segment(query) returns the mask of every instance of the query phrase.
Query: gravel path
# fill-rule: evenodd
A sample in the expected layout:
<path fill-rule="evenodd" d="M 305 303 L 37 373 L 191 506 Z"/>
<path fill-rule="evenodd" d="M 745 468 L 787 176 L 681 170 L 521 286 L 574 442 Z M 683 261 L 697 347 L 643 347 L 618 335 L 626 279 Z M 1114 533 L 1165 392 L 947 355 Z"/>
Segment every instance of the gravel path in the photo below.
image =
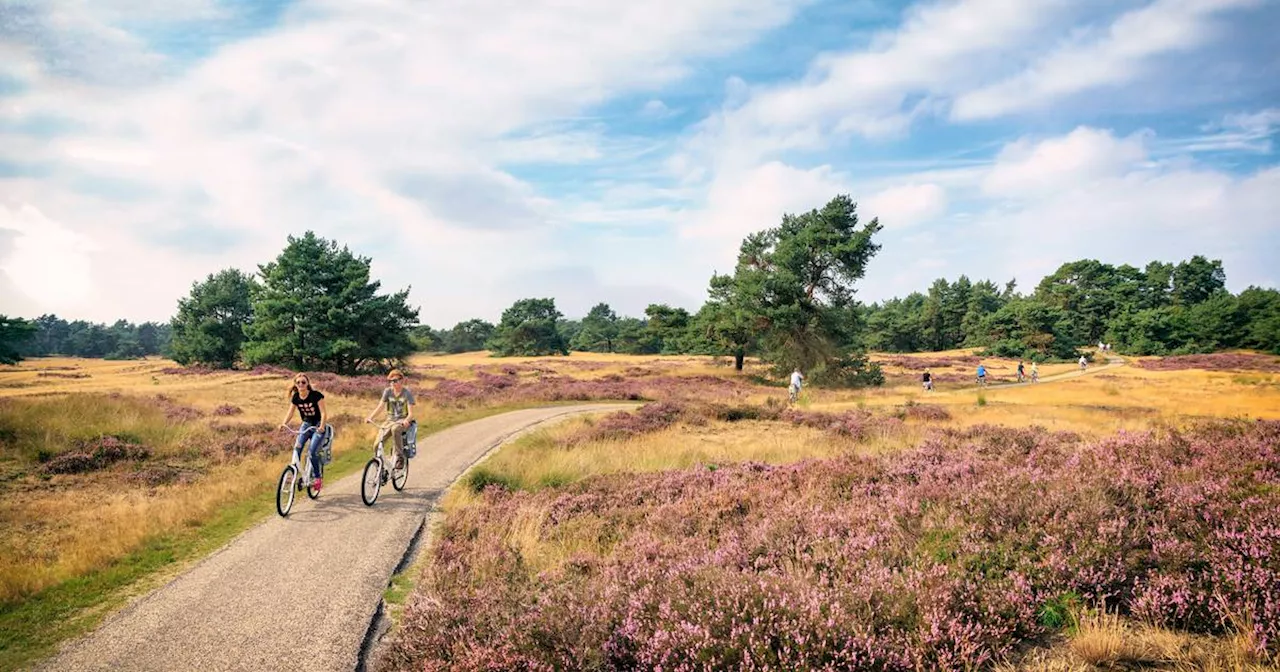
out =
<path fill-rule="evenodd" d="M 301 492 L 287 520 L 276 515 L 249 530 L 166 585 L 111 616 L 95 632 L 68 644 L 42 670 L 354 670 L 363 640 L 391 576 L 439 495 L 466 469 L 503 442 L 539 424 L 580 413 L 634 408 L 634 404 L 596 404 L 521 410 L 471 422 L 420 439 L 405 491 L 396 492 L 388 482 L 374 506 L 366 507 L 359 498 L 360 473 L 326 485 L 319 499 L 312 502 Z M 372 428 L 360 429 L 372 444 Z"/>

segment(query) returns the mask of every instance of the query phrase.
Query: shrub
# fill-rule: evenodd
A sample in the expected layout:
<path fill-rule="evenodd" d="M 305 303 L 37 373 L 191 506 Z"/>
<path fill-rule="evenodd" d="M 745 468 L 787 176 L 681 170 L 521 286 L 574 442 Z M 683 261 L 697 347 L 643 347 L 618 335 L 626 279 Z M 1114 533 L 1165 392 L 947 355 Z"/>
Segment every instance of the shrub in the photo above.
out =
<path fill-rule="evenodd" d="M 114 436 L 105 436 L 95 440 L 78 442 L 73 450 L 51 457 L 44 465 L 44 472 L 51 474 L 69 474 L 84 473 L 104 469 L 118 462 L 126 460 L 143 460 L 150 456 L 151 451 L 145 447 Z"/>
<path fill-rule="evenodd" d="M 616 474 L 537 492 L 486 490 L 476 503 L 450 513 L 431 552 L 432 565 L 408 606 L 387 660 L 391 669 L 672 669 L 789 669 L 980 670 L 1062 626 L 1077 602 L 1153 621 L 1157 625 L 1213 634 L 1240 627 L 1265 663 L 1280 661 L 1280 422 L 1207 424 L 1184 431 L 1130 433 L 1086 443 L 1079 436 L 1036 429 L 978 428 L 935 432 L 915 449 L 893 454 L 843 457 L 775 467 L 750 463 L 654 474 Z M 532 512 L 544 521 L 524 544 L 511 544 L 511 528 L 526 524 Z M 798 420 L 824 423 L 841 417 L 806 414 Z M 555 551 L 529 555 L 531 542 Z"/>

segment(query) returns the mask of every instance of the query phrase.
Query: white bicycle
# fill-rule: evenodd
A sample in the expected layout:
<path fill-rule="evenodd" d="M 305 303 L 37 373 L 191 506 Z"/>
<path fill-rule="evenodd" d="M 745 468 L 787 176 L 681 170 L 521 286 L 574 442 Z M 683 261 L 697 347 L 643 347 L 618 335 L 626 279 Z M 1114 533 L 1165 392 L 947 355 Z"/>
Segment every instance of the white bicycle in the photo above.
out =
<path fill-rule="evenodd" d="M 404 458 L 398 468 L 387 469 L 384 444 L 392 436 L 391 432 L 398 426 L 398 421 L 388 421 L 378 425 L 379 432 L 375 442 L 374 456 L 365 465 L 361 487 L 362 502 L 371 507 L 376 501 L 384 484 L 390 480 L 396 491 L 402 491 L 406 485 L 409 469 L 409 462 L 416 452 L 416 422 L 411 421 L 409 428 L 400 431 L 405 432 L 404 449 Z"/>
<path fill-rule="evenodd" d="M 279 481 L 276 500 L 278 514 L 283 517 L 287 517 L 294 503 L 296 492 L 305 488 L 310 499 L 315 500 L 320 494 L 320 490 L 314 487 L 314 478 L 323 478 L 324 462 L 323 456 L 319 465 L 312 464 L 308 441 L 299 448 L 295 446 L 291 451 L 291 462 L 282 471 Z M 333 429 L 331 425 L 325 425 L 323 443 L 318 452 L 322 454 L 332 449 Z M 287 429 L 292 435 L 297 436 L 301 430 Z"/>

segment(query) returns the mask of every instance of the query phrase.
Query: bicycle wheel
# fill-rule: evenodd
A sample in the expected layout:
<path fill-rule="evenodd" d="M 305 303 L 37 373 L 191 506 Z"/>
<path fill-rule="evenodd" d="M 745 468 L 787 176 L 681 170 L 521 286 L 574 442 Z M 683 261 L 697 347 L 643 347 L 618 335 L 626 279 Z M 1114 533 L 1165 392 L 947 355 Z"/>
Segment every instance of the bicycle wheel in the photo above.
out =
<path fill-rule="evenodd" d="M 295 494 L 294 485 L 297 480 L 297 469 L 292 465 L 285 467 L 280 477 L 276 500 L 278 514 L 283 517 L 286 517 L 290 511 L 294 501 Z"/>
<path fill-rule="evenodd" d="M 363 502 L 368 506 L 372 506 L 378 497 L 382 483 L 381 474 L 382 467 L 379 458 L 371 458 L 364 469 L 361 487 L 361 494 Z"/>
<path fill-rule="evenodd" d="M 310 499 L 315 500 L 320 494 L 320 490 L 315 489 L 313 485 L 309 483 L 307 486 L 307 494 Z M 323 477 L 323 466 L 315 468 L 319 477 Z"/>
<path fill-rule="evenodd" d="M 400 469 L 393 469 L 391 473 L 391 481 L 393 486 L 396 491 L 402 491 L 406 485 L 409 469 L 409 464 L 410 460 L 406 457 L 401 457 L 402 463 Z"/>

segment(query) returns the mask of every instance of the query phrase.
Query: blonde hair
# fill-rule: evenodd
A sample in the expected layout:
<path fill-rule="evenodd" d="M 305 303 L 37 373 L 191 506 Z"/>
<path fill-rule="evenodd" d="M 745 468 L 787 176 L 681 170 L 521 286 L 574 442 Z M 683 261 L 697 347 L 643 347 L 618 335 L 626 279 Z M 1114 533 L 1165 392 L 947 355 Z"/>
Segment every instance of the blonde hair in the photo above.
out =
<path fill-rule="evenodd" d="M 387 377 L 390 382 L 397 378 L 403 379 L 404 375 L 399 369 L 393 369 L 388 373 Z"/>
<path fill-rule="evenodd" d="M 315 389 L 312 385 L 309 376 L 304 373 L 299 373 L 294 376 L 289 389 L 288 397 L 291 401 L 295 395 L 300 396 L 298 387 L 296 381 L 300 378 L 306 381 L 309 389 Z"/>

